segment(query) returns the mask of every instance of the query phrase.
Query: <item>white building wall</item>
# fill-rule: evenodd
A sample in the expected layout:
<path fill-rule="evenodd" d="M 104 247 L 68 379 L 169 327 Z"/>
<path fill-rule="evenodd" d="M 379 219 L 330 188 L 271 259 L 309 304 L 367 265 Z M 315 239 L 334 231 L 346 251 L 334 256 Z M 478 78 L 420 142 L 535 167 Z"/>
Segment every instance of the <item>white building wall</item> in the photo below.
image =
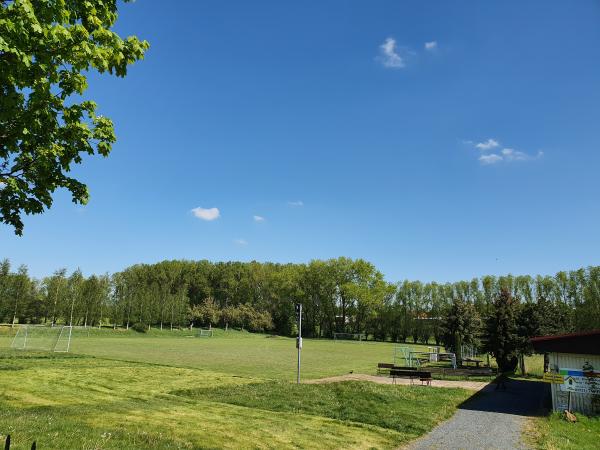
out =
<path fill-rule="evenodd" d="M 600 371 L 600 356 L 594 355 L 571 354 L 559 353 L 550 353 L 549 370 L 556 373 L 560 369 L 581 369 L 586 362 L 592 365 L 595 371 Z M 597 410 L 595 411 L 592 402 L 592 395 L 588 394 L 575 393 L 571 393 L 571 411 L 578 412 L 588 415 L 598 414 Z M 554 411 L 565 411 L 568 407 L 569 393 L 561 390 L 562 385 L 552 383 L 551 387 L 553 407 Z"/>

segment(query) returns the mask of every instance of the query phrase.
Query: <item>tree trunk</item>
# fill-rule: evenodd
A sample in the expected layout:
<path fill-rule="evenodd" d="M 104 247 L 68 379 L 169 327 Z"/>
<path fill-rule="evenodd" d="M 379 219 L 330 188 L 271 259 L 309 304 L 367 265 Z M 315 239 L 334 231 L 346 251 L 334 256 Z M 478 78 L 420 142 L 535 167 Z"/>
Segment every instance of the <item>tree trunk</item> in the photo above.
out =
<path fill-rule="evenodd" d="M 462 365 L 462 338 L 457 332 L 455 335 L 455 354 L 458 365 Z"/>
<path fill-rule="evenodd" d="M 346 304 L 345 300 L 343 296 L 341 296 L 342 302 L 342 328 L 341 332 L 345 332 L 346 318 Z"/>
<path fill-rule="evenodd" d="M 16 320 L 17 311 L 18 305 L 18 297 L 15 297 L 15 305 L 13 317 L 12 321 L 11 328 L 14 327 Z"/>

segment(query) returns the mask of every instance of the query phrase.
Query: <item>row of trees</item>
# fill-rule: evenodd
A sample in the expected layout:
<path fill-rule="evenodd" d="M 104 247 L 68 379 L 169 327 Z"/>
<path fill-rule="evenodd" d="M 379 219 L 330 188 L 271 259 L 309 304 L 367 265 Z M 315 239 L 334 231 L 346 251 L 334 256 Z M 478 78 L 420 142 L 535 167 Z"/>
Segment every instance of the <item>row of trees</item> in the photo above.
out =
<path fill-rule="evenodd" d="M 491 354 L 496 360 L 501 371 L 514 371 L 518 364 L 522 373 L 526 373 L 525 356 L 533 353 L 530 337 L 556 334 L 572 330 L 569 306 L 562 303 L 556 303 L 541 297 L 535 302 L 523 302 L 503 288 L 494 298 L 492 305 L 483 315 L 471 304 L 460 298 L 454 299 L 444 316 L 441 326 L 442 334 L 442 341 L 447 349 L 456 352 L 460 361 L 463 345 L 473 346 Z"/>
<path fill-rule="evenodd" d="M 270 330 L 283 335 L 293 335 L 295 331 L 294 303 L 303 303 L 305 332 L 307 337 L 331 337 L 334 332 L 362 332 L 377 340 L 428 342 L 444 343 L 453 314 L 464 318 L 473 317 L 483 323 L 498 310 L 497 300 L 503 292 L 524 309 L 547 305 L 552 307 L 561 331 L 582 330 L 600 328 L 600 266 L 559 273 L 553 276 L 490 276 L 452 283 L 405 281 L 395 284 L 388 283 L 373 265 L 361 259 L 338 258 L 325 261 L 316 260 L 306 264 L 289 264 L 193 261 L 166 261 L 155 264 L 134 265 L 117 274 L 84 277 L 79 270 L 68 275 L 64 268 L 41 280 L 32 279 L 23 265 L 14 271 L 6 259 L 0 266 L 0 321 L 7 323 L 71 323 L 86 326 L 107 325 L 129 327 L 135 324 L 163 328 L 184 327 L 189 325 L 235 327 L 253 330 Z M 468 311 L 453 311 L 462 304 Z"/>
<path fill-rule="evenodd" d="M 0 264 L 0 323 L 27 323 L 66 324 L 70 323 L 87 326 L 91 326 L 99 323 L 100 317 L 105 317 L 110 306 L 111 293 L 113 287 L 111 278 L 107 275 L 84 277 L 81 271 L 77 269 L 68 277 L 66 269 L 57 270 L 52 276 L 40 280 L 30 277 L 26 266 L 22 265 L 12 273 L 9 261 L 5 259 Z"/>

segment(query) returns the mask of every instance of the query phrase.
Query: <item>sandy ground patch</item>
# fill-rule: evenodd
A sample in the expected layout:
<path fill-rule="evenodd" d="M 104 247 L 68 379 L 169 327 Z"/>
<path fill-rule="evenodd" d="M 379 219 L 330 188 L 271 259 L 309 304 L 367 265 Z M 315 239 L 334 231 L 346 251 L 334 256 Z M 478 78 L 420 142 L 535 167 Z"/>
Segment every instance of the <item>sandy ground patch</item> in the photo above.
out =
<path fill-rule="evenodd" d="M 382 384 L 394 384 L 394 380 L 390 377 L 384 376 L 379 376 L 363 374 L 347 374 L 345 375 L 329 377 L 304 381 L 304 383 L 311 384 L 316 384 L 331 383 L 345 381 L 367 381 Z M 469 381 L 435 380 L 431 380 L 431 386 L 436 387 L 460 388 L 477 391 L 481 390 L 488 384 L 487 382 Z M 411 385 L 411 379 L 401 378 L 396 378 L 395 384 L 402 385 Z M 419 385 L 423 384 L 418 380 L 413 380 L 412 385 Z"/>

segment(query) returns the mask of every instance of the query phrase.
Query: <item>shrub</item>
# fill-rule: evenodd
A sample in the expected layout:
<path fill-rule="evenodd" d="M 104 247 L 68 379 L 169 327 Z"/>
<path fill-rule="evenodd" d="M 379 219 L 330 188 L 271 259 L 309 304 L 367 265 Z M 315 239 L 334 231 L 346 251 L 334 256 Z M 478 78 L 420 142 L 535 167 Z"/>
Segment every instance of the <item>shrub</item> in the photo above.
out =
<path fill-rule="evenodd" d="M 136 322 L 130 327 L 135 331 L 141 333 L 145 333 L 147 330 L 147 326 L 144 324 L 140 322 Z"/>

